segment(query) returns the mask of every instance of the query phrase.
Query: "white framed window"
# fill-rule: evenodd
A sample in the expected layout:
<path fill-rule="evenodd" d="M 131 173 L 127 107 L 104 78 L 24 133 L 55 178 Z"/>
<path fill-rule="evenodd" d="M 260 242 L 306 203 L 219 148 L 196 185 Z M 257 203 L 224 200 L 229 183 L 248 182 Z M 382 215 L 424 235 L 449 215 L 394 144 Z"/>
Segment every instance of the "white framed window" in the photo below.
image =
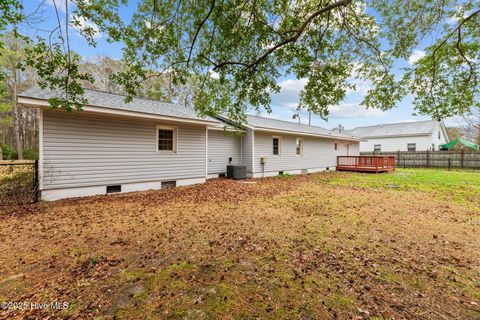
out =
<path fill-rule="evenodd" d="M 407 146 L 407 150 L 410 152 L 415 152 L 416 150 L 416 143 L 408 143 Z"/>
<path fill-rule="evenodd" d="M 296 155 L 298 156 L 302 156 L 303 154 L 303 149 L 304 139 L 302 138 L 296 138 Z"/>
<path fill-rule="evenodd" d="M 380 152 L 381 150 L 381 144 L 375 144 L 374 147 L 374 151 L 376 152 Z"/>
<path fill-rule="evenodd" d="M 280 155 L 281 151 L 281 138 L 277 136 L 273 136 L 272 139 L 272 151 L 273 155 Z"/>
<path fill-rule="evenodd" d="M 178 130 L 176 127 L 172 127 L 157 125 L 156 129 L 157 143 L 157 152 L 170 152 L 177 153 L 177 140 Z"/>

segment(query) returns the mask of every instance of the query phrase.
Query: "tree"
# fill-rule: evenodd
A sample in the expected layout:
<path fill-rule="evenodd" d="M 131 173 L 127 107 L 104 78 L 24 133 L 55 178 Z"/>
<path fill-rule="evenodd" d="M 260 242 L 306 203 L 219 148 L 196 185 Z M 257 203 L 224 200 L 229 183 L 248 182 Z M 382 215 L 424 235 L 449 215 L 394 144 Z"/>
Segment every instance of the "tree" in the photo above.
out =
<path fill-rule="evenodd" d="M 97 89 L 103 91 L 115 93 L 124 93 L 121 87 L 116 83 L 112 77 L 116 73 L 122 71 L 123 65 L 121 61 L 112 59 L 112 58 L 104 56 L 97 56 L 87 61 L 80 63 L 80 72 L 92 75 L 94 82 L 85 81 L 84 87 L 92 89 Z"/>
<path fill-rule="evenodd" d="M 10 100 L 6 95 L 6 90 L 7 92 L 6 86 L 4 82 L 0 82 L 0 160 L 4 159 L 3 158 L 3 149 L 6 144 L 7 132 L 6 128 L 12 125 L 12 118 L 10 114 L 12 107 Z"/>
<path fill-rule="evenodd" d="M 17 155 L 19 159 L 23 159 L 23 150 L 26 148 L 31 149 L 35 149 L 37 140 L 36 131 L 38 127 L 37 120 L 37 110 L 29 108 L 24 108 L 17 104 L 17 94 L 35 84 L 37 80 L 35 72 L 30 68 L 21 68 L 20 66 L 25 59 L 25 51 L 28 46 L 28 42 L 18 38 L 12 33 L 7 33 L 1 37 L 4 45 L 0 50 L 0 132 L 1 144 L 14 146 Z"/>
<path fill-rule="evenodd" d="M 18 65 L 23 61 L 23 55 L 25 43 L 15 37 L 10 33 L 3 38 L 4 47 L 0 51 L 0 79 L 6 84 L 7 88 L 8 103 L 11 107 L 13 131 L 18 158 L 23 160 L 23 144 L 21 138 L 21 125 L 22 117 L 20 109 L 16 102 L 22 80 L 22 73 Z M 6 105 L 5 107 L 2 109 L 6 109 Z"/>
<path fill-rule="evenodd" d="M 463 119 L 461 126 L 465 134 L 465 135 L 469 140 L 474 141 L 478 144 L 480 144 L 480 107 L 473 107 L 468 114 L 464 115 L 462 119 Z"/>
<path fill-rule="evenodd" d="M 54 1 L 58 22 L 50 37 L 58 40 L 37 39 L 26 63 L 37 69 L 42 87 L 63 88 L 64 94 L 50 101 L 53 107 L 80 108 L 83 103 L 81 81 L 93 81 L 89 73 L 79 71 L 79 61 L 70 55 L 68 25 L 74 26 L 91 45 L 95 46 L 95 33 L 102 32 L 109 41 L 123 43 L 124 69 L 112 77 L 131 96 L 136 94 L 142 83 L 156 77 L 161 78 L 167 74 L 175 75 L 174 81 L 183 84 L 190 83 L 193 104 L 198 112 L 205 114 L 225 112 L 235 120 L 244 121 L 247 108 L 270 110 L 270 95 L 280 90 L 276 80 L 285 74 L 308 80 L 300 96 L 298 111 L 306 110 L 327 118 L 330 106 L 340 103 L 354 86 L 352 78 L 370 81 L 372 85 L 362 104 L 368 108 L 390 109 L 409 92 L 413 94 L 417 113 L 430 115 L 437 119 L 464 114 L 479 104 L 478 65 L 480 54 L 479 1 L 425 0 L 383 0 L 369 1 L 345 0 L 296 1 L 286 0 L 219 0 L 198 1 L 166 0 L 141 0 L 131 18 L 124 19 L 120 12 L 126 1 L 98 0 L 63 1 L 65 19 L 60 19 L 60 10 Z M 426 40 L 428 44 L 424 57 L 402 71 L 402 76 L 396 75 L 395 62 L 407 58 Z M 16 0 L 8 0 L 9 5 L 0 8 L 10 16 L 19 11 Z"/>
<path fill-rule="evenodd" d="M 458 127 L 446 127 L 446 129 L 449 139 L 452 140 L 462 137 L 462 130 Z"/>

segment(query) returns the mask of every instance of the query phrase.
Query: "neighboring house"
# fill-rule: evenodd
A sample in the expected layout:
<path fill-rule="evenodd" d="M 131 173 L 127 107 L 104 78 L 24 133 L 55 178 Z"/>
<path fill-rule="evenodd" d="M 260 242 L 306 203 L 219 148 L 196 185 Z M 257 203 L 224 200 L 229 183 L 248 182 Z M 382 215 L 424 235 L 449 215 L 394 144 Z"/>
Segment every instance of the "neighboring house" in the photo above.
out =
<path fill-rule="evenodd" d="M 345 132 L 365 139 L 360 144 L 360 152 L 382 152 L 405 151 L 416 151 L 439 150 L 439 146 L 449 141 L 447 132 L 443 121 L 426 120 L 428 121 L 422 121 L 399 123 L 387 124 L 354 128 Z"/>
<path fill-rule="evenodd" d="M 256 177 L 277 175 L 282 172 L 294 174 L 336 169 L 336 155 L 358 155 L 360 139 L 347 134 L 336 134 L 322 128 L 252 116 L 247 116 L 248 124 L 242 131 L 234 130 L 225 119 L 198 116 L 194 110 L 178 105 L 137 98 L 125 104 L 125 96 L 92 90 L 85 90 L 85 96 L 88 102 L 81 111 L 50 110 L 48 100 L 56 94 L 34 88 L 19 94 L 18 103 L 24 106 L 40 108 L 39 135 L 39 163 L 41 199 L 48 200 L 120 192 L 129 192 L 201 183 L 224 174 L 228 163 L 246 165 L 248 177 Z"/>

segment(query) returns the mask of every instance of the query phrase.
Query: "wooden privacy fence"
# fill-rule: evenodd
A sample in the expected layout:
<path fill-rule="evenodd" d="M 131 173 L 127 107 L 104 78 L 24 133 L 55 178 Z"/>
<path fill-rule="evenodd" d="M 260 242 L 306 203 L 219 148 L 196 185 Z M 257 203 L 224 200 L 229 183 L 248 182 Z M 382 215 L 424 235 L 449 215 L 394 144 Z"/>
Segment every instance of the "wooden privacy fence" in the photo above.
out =
<path fill-rule="evenodd" d="M 396 167 L 405 168 L 443 168 L 454 169 L 458 168 L 469 169 L 480 169 L 480 152 L 462 150 L 457 151 L 422 151 L 410 152 L 406 151 L 388 152 L 361 152 L 361 155 L 391 156 L 395 156 Z"/>
<path fill-rule="evenodd" d="M 0 207 L 10 205 L 21 205 L 39 201 L 38 200 L 39 196 L 39 183 L 38 160 L 33 161 L 0 161 Z"/>

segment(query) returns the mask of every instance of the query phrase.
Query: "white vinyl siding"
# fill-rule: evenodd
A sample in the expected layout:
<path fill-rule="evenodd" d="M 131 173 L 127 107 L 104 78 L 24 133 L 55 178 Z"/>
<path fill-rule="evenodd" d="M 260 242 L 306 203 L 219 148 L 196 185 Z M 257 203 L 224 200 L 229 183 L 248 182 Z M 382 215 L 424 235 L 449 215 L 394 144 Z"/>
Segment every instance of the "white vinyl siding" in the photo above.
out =
<path fill-rule="evenodd" d="M 368 141 L 364 141 L 360 142 L 360 152 L 373 152 L 375 144 L 381 144 L 382 148 L 382 152 L 408 151 L 408 143 L 416 143 L 416 151 L 425 151 L 433 149 L 438 150 L 440 145 L 448 142 L 441 124 L 439 122 L 431 134 L 411 136 L 394 136 L 390 137 L 366 138 L 364 139 Z M 437 137 L 440 131 L 440 139 Z"/>
<path fill-rule="evenodd" d="M 255 172 L 262 173 L 261 157 L 265 156 L 267 160 L 264 166 L 264 172 L 275 171 L 280 171 L 297 170 L 313 168 L 324 168 L 328 167 L 332 169 L 336 167 L 336 155 L 347 155 L 346 142 L 338 142 L 338 151 L 332 150 L 333 141 L 329 139 L 310 137 L 302 137 L 303 141 L 303 156 L 296 156 L 296 139 L 299 137 L 295 135 L 280 135 L 281 139 L 281 152 L 279 156 L 271 156 L 272 144 L 272 135 L 265 132 L 255 131 Z M 349 151 L 351 155 L 358 155 L 359 151 L 358 142 L 348 142 L 350 145 Z"/>
<path fill-rule="evenodd" d="M 415 143 L 417 151 L 423 151 L 430 150 L 432 145 L 432 135 L 425 135 L 421 136 L 416 136 L 396 137 L 374 138 L 365 138 L 367 141 L 360 142 L 360 152 L 370 152 L 374 151 L 374 146 L 380 143 L 381 147 L 381 152 L 386 152 L 407 151 L 407 145 L 410 143 Z M 436 132 L 435 137 L 436 139 Z"/>
<path fill-rule="evenodd" d="M 128 118 L 94 115 L 76 111 L 72 113 L 48 110 L 43 113 L 43 190 L 65 188 L 110 185 L 141 182 L 173 180 L 205 177 L 206 144 L 206 133 L 205 126 L 201 125 L 164 123 L 152 120 L 136 120 Z M 157 125 L 177 127 L 177 152 L 162 153 L 156 151 L 158 147 L 158 133 L 156 129 Z"/>
<path fill-rule="evenodd" d="M 251 129 L 247 129 L 242 137 L 242 164 L 246 165 L 246 167 L 247 173 L 251 173 L 254 172 L 253 169 L 252 159 L 253 155 L 253 147 L 252 142 L 254 133 Z M 268 150 L 270 151 L 271 149 L 271 144 L 269 144 Z M 254 154 L 257 155 L 258 153 Z M 270 142 L 271 143 L 271 139 Z"/>
<path fill-rule="evenodd" d="M 208 130 L 208 174 L 221 174 L 226 172 L 226 166 L 228 165 L 229 157 L 232 157 L 232 164 L 241 164 L 241 138 L 238 136 L 234 136 L 230 133 L 217 130 Z"/>

